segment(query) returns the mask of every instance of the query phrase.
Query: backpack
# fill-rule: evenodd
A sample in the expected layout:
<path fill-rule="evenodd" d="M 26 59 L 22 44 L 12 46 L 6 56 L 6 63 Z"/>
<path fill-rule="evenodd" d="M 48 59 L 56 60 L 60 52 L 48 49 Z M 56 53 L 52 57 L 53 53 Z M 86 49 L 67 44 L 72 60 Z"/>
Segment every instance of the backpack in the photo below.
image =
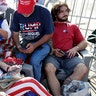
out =
<path fill-rule="evenodd" d="M 92 43 L 96 43 L 96 29 L 91 33 L 92 34 L 88 36 L 87 40 Z"/>

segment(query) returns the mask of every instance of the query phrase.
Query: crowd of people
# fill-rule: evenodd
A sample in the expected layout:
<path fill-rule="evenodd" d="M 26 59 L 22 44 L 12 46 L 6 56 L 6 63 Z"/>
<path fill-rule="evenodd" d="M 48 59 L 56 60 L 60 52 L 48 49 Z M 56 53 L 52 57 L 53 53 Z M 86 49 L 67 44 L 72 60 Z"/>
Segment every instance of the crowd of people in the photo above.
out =
<path fill-rule="evenodd" d="M 0 93 L 3 94 L 3 93 L 10 96 L 26 96 L 26 93 L 30 92 L 36 94 L 33 96 L 62 96 L 62 92 L 60 83 L 56 76 L 56 72 L 57 72 L 59 68 L 61 68 L 65 71 L 66 75 L 66 77 L 63 84 L 67 84 L 72 80 L 80 80 L 84 77 L 88 70 L 84 62 L 78 55 L 78 51 L 85 49 L 87 47 L 87 43 L 82 34 L 80 30 L 76 25 L 69 22 L 68 19 L 70 9 L 66 3 L 57 3 L 52 7 L 51 12 L 45 7 L 41 6 L 40 4 L 36 4 L 36 0 L 18 0 L 18 4 L 17 9 L 14 13 L 12 20 L 11 27 L 9 28 L 7 21 L 2 14 L 1 16 L 0 14 L 0 53 L 2 50 L 1 57 L 4 55 L 2 49 L 4 46 L 2 48 L 2 44 L 3 44 L 11 38 L 12 40 L 13 38 L 14 45 L 12 46 L 16 46 L 16 51 L 19 51 L 15 54 L 16 58 L 22 59 L 25 62 L 27 58 L 31 57 L 30 58 L 30 65 L 32 65 L 33 69 L 34 78 L 32 77 L 23 77 L 18 79 L 20 80 L 15 80 L 6 90 L 4 89 L 0 89 Z M 21 68 L 17 65 L 10 66 L 5 63 L 1 61 L 0 62 L 0 76 L 5 73 L 11 71 L 13 71 Z M 44 67 L 45 74 L 51 91 L 51 95 L 47 90 L 40 82 L 41 78 L 42 70 L 42 64 Z M 6 0 L 0 0 L 0 12 L 1 14 L 5 12 L 8 8 L 8 5 L 6 4 Z M 52 41 L 52 45 L 49 44 L 50 39 Z M 12 47 L 11 50 L 9 51 L 12 51 Z"/>

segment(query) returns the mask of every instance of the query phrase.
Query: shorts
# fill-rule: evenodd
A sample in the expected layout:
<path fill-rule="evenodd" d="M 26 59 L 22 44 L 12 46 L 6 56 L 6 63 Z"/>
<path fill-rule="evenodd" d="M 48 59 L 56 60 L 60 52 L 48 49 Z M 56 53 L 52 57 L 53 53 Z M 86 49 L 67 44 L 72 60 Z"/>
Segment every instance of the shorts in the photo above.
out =
<path fill-rule="evenodd" d="M 57 70 L 61 68 L 62 69 L 64 70 L 67 76 L 70 76 L 68 75 L 72 74 L 73 71 L 76 66 L 76 65 L 80 64 L 84 64 L 84 60 L 77 56 L 76 56 L 72 58 L 64 58 L 66 59 L 58 57 L 57 57 L 53 55 L 48 56 L 45 60 L 44 63 L 45 64 L 52 63 L 57 69 Z"/>

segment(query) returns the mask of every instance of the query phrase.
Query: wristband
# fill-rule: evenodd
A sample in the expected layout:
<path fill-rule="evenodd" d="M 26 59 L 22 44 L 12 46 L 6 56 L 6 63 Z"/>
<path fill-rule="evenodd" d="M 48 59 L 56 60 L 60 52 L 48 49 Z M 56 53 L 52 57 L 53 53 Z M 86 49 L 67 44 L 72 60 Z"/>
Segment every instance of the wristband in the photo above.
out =
<path fill-rule="evenodd" d="M 8 66 L 6 70 L 7 73 L 10 67 Z"/>

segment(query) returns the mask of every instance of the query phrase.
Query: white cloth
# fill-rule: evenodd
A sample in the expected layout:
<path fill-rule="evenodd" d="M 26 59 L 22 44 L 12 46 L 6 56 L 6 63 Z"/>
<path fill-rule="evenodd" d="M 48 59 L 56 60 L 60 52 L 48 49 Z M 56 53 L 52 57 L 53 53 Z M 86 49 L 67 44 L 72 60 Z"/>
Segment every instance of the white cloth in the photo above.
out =
<path fill-rule="evenodd" d="M 0 68 L 0 76 L 2 76 L 3 72 Z"/>
<path fill-rule="evenodd" d="M 1 25 L 1 29 L 2 29 L 8 32 L 8 37 L 9 39 L 11 35 L 11 31 L 10 30 L 6 19 L 4 19 Z"/>

